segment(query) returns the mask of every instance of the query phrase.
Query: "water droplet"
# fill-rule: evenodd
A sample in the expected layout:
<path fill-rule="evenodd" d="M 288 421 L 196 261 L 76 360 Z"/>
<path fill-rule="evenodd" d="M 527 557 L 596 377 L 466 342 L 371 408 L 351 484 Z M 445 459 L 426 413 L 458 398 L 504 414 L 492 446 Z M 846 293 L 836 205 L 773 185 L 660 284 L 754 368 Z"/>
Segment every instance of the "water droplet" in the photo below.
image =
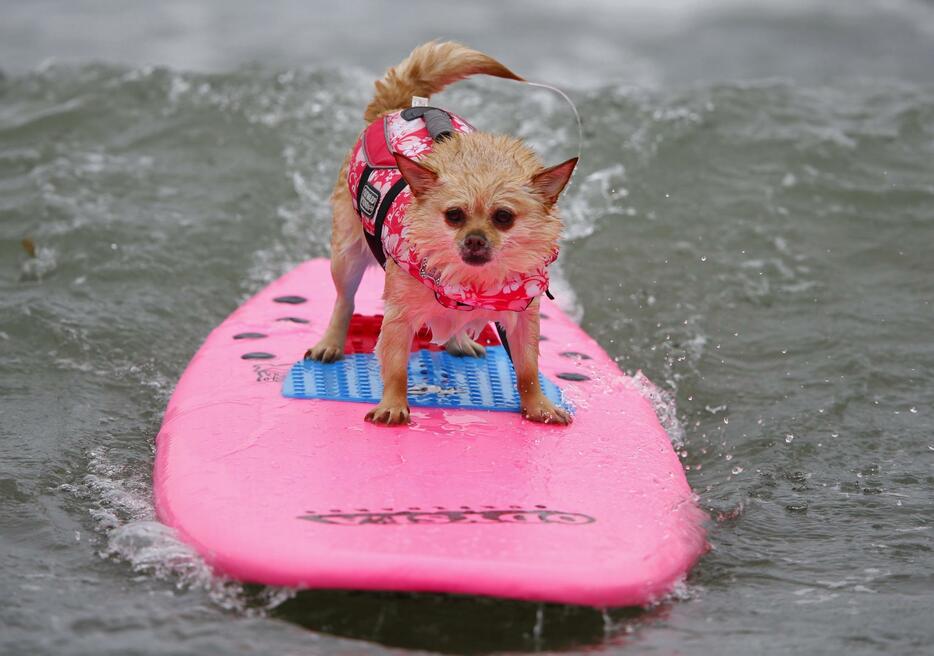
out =
<path fill-rule="evenodd" d="M 728 454 L 725 456 L 725 460 L 729 462 L 730 461 L 733 459 L 733 455 L 732 454 Z"/>
<path fill-rule="evenodd" d="M 915 414 L 918 412 L 916 407 L 911 407 L 909 410 L 910 413 Z"/>
<path fill-rule="evenodd" d="M 536 611 L 536 620 L 532 632 L 532 636 L 536 643 L 540 643 L 542 637 L 544 625 L 544 609 L 543 604 L 539 604 Z"/>
<path fill-rule="evenodd" d="M 731 469 L 731 471 L 733 475 L 737 475 L 743 472 L 744 471 L 743 467 L 737 466 Z"/>
<path fill-rule="evenodd" d="M 785 438 L 785 442 L 790 444 L 795 438 L 795 436 L 791 434 L 786 434 Z"/>

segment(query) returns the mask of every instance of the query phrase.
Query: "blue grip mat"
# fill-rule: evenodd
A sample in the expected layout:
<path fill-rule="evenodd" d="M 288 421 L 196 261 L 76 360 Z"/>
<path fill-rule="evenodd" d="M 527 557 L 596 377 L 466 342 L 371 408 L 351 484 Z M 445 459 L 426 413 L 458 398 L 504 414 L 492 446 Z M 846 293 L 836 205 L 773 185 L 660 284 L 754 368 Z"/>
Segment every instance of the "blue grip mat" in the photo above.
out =
<path fill-rule="evenodd" d="M 408 367 L 409 384 L 408 399 L 411 406 L 493 410 L 518 412 L 520 408 L 514 368 L 503 346 L 487 346 L 485 358 L 456 357 L 442 351 L 421 350 L 411 354 Z M 378 362 L 374 353 L 346 354 L 343 360 L 328 364 L 307 360 L 294 364 L 284 382 L 282 393 L 288 398 L 337 400 L 377 404 L 383 391 Z M 573 411 L 558 386 L 540 374 L 540 381 L 545 394 L 552 402 L 569 411 Z"/>

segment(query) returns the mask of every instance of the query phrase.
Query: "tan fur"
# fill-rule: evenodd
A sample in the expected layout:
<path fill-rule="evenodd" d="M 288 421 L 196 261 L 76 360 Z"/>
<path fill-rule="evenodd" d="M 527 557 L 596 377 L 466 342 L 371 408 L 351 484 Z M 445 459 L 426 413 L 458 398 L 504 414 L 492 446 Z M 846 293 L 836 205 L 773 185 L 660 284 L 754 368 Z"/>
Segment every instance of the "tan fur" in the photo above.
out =
<path fill-rule="evenodd" d="M 376 354 L 381 366 L 384 391 L 380 403 L 366 415 L 365 419 L 372 422 L 390 424 L 407 423 L 409 419 L 409 409 L 407 401 L 407 367 L 412 341 L 417 328 L 405 319 L 406 308 L 405 304 L 389 302 L 387 298 L 380 335 L 376 348 Z M 386 290 L 390 288 L 392 279 L 398 277 L 410 277 L 407 273 L 391 265 L 388 260 L 386 272 Z"/>
<path fill-rule="evenodd" d="M 418 163 L 399 158 L 400 170 L 415 194 L 405 219 L 411 239 L 446 283 L 478 283 L 500 285 L 510 272 L 535 270 L 556 249 L 562 226 L 555 203 L 577 160 L 546 169 L 532 150 L 513 137 L 480 133 L 459 134 L 436 144 L 432 152 Z M 408 422 L 407 365 L 412 338 L 423 325 L 430 326 L 434 339 L 455 354 L 482 357 L 484 350 L 471 340 L 491 321 L 499 321 L 507 332 L 514 360 L 523 415 L 537 422 L 567 424 L 572 419 L 543 395 L 538 380 L 539 299 L 522 312 L 481 310 L 463 311 L 448 309 L 438 303 L 432 291 L 389 259 L 386 264 L 384 320 L 376 351 L 381 367 L 385 391 L 381 402 L 365 416 L 369 422 L 392 424 Z M 514 73 L 488 56 L 455 43 L 427 43 L 415 49 L 410 56 L 376 83 L 376 95 L 364 114 L 369 123 L 383 113 L 408 106 L 412 95 L 428 96 L 453 81 L 479 73 L 520 80 Z M 346 181 L 348 154 L 332 194 L 333 218 L 331 271 L 338 294 L 332 317 L 322 339 L 306 353 L 306 357 L 329 362 L 342 357 L 355 294 L 366 266 L 374 262 L 366 246 L 362 225 L 353 209 Z M 468 264 L 462 256 L 466 236 L 481 234 L 489 246 L 490 260 L 480 265 Z M 449 208 L 462 208 L 465 220 L 456 226 L 446 222 L 445 213 Z M 515 218 L 511 225 L 503 226 L 493 221 L 494 212 L 506 208 Z"/>
<path fill-rule="evenodd" d="M 483 74 L 514 80 L 523 80 L 503 65 L 487 55 L 454 42 L 440 43 L 433 41 L 417 47 L 403 62 L 387 71 L 383 79 L 375 82 L 376 92 L 374 98 L 366 108 L 363 119 L 369 124 L 381 114 L 410 106 L 412 96 L 427 97 L 442 90 L 446 86 L 456 81 L 472 75 Z"/>
<path fill-rule="evenodd" d="M 530 179 L 544 167 L 535 153 L 519 140 L 507 136 L 477 133 L 459 134 L 439 144 L 419 163 L 437 173 L 437 185 L 411 205 L 408 214 L 410 237 L 429 258 L 428 265 L 439 271 L 443 281 L 456 283 L 486 281 L 499 285 L 511 272 L 534 270 L 556 248 L 562 227 L 560 219 L 546 208 L 531 188 Z M 485 267 L 465 266 L 458 249 L 466 236 L 478 231 L 490 241 L 494 254 L 493 261 Z M 460 207 L 467 213 L 467 221 L 452 234 L 438 219 L 448 207 Z M 496 208 L 505 208 L 515 212 L 517 219 L 509 230 L 498 229 L 490 219 Z"/>

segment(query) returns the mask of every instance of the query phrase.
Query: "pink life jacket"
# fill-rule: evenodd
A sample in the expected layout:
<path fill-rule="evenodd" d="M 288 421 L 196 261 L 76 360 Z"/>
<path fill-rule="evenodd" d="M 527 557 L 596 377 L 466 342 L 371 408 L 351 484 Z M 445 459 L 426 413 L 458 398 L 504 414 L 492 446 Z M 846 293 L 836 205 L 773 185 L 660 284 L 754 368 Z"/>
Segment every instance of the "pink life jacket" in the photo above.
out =
<path fill-rule="evenodd" d="M 481 288 L 475 284 L 461 285 L 442 281 L 438 272 L 427 267 L 427 258 L 421 256 L 407 238 L 406 211 L 412 200 L 412 194 L 396 165 L 393 153 L 399 153 L 417 161 L 431 151 L 434 141 L 423 116 L 430 108 L 418 107 L 389 113 L 379 118 L 364 130 L 352 151 L 347 180 L 354 208 L 362 221 L 366 238 L 377 260 L 384 266 L 386 256 L 431 289 L 439 303 L 448 308 L 463 310 L 475 309 L 523 311 L 535 298 L 548 291 L 547 266 L 557 258 L 557 251 L 533 272 L 514 272 L 497 288 Z M 450 120 L 447 132 L 471 133 L 476 129 L 459 116 L 444 112 Z M 442 138 L 446 134 L 433 131 L 435 138 Z"/>

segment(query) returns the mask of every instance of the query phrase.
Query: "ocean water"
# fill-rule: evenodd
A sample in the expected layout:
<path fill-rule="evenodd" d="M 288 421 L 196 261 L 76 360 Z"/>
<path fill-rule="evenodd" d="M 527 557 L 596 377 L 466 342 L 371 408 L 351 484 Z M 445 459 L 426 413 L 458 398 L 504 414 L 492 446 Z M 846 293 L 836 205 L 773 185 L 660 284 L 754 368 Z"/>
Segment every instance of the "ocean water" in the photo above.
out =
<path fill-rule="evenodd" d="M 121 3 L 0 3 L 0 577 L 0 654 L 315 654 L 321 653 L 603 651 L 614 654 L 916 654 L 931 649 L 934 595 L 934 339 L 934 6 L 916 1 L 703 3 L 512 3 L 508 6 L 364 3 L 311 11 L 302 3 L 165 3 L 129 10 Z M 329 217 L 326 198 L 343 155 L 358 131 L 374 78 L 417 43 L 435 36 L 455 37 L 494 53 L 520 73 L 566 87 L 584 119 L 583 160 L 563 203 L 567 225 L 556 286 L 589 331 L 627 372 L 641 371 L 665 391 L 657 403 L 701 504 L 711 514 L 710 551 L 672 597 L 648 609 L 599 610 L 438 595 L 306 592 L 243 585 L 213 576 L 200 559 L 155 519 L 151 498 L 152 443 L 174 383 L 205 335 L 240 302 L 302 259 L 327 255 Z M 453 87 L 439 99 L 482 129 L 520 135 L 554 163 L 577 152 L 577 127 L 566 105 L 547 91 L 479 78 Z"/>

